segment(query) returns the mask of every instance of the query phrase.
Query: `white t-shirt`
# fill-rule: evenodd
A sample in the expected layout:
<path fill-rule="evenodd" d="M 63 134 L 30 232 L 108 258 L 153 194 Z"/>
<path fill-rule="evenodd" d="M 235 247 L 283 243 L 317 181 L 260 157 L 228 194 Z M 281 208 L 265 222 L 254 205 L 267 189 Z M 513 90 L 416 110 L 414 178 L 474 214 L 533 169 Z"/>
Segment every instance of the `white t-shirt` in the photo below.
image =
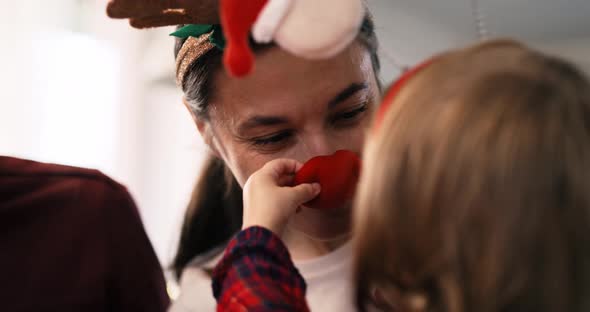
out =
<path fill-rule="evenodd" d="M 312 311 L 328 312 L 333 311 L 343 312 L 356 311 L 353 300 L 351 277 L 351 243 L 346 244 L 326 255 L 310 260 L 293 262 L 305 280 L 307 286 L 306 297 L 308 305 Z M 210 278 L 199 268 L 189 266 L 184 271 L 181 278 L 180 295 L 173 303 L 169 311 L 177 312 L 216 311 L 216 302 L 212 294 Z"/>

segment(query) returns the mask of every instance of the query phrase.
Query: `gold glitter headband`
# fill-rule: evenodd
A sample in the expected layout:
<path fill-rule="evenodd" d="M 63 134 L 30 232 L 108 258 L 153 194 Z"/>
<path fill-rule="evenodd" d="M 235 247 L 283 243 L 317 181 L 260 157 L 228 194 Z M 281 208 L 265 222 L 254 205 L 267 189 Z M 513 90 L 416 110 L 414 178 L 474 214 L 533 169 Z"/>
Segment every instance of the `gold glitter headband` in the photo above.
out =
<path fill-rule="evenodd" d="M 213 32 L 209 32 L 198 37 L 199 38 L 189 37 L 187 38 L 178 54 L 176 62 L 176 81 L 178 86 L 182 86 L 186 77 L 188 70 L 191 66 L 197 60 L 206 53 L 216 46 L 212 43 L 211 44 L 210 38 Z"/>
<path fill-rule="evenodd" d="M 179 86 L 183 84 L 189 69 L 194 63 L 197 60 L 215 47 L 222 51 L 225 47 L 225 40 L 221 26 L 217 24 L 213 25 L 205 24 L 189 24 L 180 28 L 170 35 L 178 38 L 185 39 L 185 41 L 178 54 L 176 65 L 176 79 Z"/>

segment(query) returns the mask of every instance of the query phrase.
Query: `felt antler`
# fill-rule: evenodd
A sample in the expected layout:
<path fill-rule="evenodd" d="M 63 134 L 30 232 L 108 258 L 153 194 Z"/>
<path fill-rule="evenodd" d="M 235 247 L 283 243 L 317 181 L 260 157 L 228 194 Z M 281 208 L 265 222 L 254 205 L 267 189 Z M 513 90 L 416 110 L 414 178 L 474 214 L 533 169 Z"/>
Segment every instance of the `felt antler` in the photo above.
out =
<path fill-rule="evenodd" d="M 119 0 L 110 0 L 107 7 L 107 15 L 112 18 L 129 19 L 131 25 L 135 28 L 146 28 L 185 24 L 215 24 L 219 23 L 219 4 L 218 0 Z"/>

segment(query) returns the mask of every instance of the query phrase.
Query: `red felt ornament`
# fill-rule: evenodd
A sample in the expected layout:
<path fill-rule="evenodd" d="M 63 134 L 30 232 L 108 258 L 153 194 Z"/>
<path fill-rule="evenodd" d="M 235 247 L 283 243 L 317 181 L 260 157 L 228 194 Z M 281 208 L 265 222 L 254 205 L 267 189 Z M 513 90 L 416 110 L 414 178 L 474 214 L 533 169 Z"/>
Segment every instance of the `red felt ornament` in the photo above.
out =
<path fill-rule="evenodd" d="M 224 53 L 224 64 L 230 75 L 237 77 L 242 77 L 248 74 L 252 70 L 254 62 L 254 56 L 249 43 L 249 37 L 251 29 L 260 13 L 266 4 L 268 0 L 221 0 L 221 5 L 220 14 L 222 27 L 226 41 L 226 47 Z"/>
<path fill-rule="evenodd" d="M 306 162 L 300 170 L 295 174 L 295 185 L 306 183 L 319 183 L 321 186 L 321 193 L 314 199 L 304 205 L 308 207 L 318 209 L 327 209 L 336 208 L 341 206 L 353 198 L 358 180 L 360 175 L 361 161 L 357 155 L 350 151 L 340 150 L 331 155 L 315 157 Z"/>

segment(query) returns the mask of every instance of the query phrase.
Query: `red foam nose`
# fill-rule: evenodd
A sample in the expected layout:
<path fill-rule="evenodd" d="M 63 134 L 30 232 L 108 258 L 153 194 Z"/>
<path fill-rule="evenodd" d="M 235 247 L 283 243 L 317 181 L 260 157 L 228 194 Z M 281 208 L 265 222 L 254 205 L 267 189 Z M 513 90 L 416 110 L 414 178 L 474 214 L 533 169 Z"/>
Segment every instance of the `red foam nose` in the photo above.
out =
<path fill-rule="evenodd" d="M 295 174 L 295 185 L 306 183 L 319 183 L 321 186 L 321 192 L 315 199 L 305 204 L 308 207 L 318 209 L 327 209 L 336 208 L 341 206 L 353 198 L 360 173 L 361 161 L 357 155 L 350 151 L 340 150 L 329 156 L 318 156 L 313 158 L 306 162 L 300 170 Z"/>

